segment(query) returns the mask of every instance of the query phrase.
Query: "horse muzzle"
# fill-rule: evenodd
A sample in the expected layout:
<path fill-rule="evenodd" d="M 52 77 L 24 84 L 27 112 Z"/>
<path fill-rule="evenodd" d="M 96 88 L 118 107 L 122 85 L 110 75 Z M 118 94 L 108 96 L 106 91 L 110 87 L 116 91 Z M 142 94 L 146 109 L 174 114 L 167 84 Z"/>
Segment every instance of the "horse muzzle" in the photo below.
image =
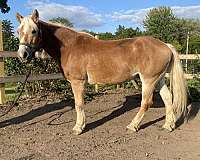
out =
<path fill-rule="evenodd" d="M 34 56 L 34 51 L 29 47 L 25 45 L 19 45 L 19 48 L 17 52 L 19 60 L 23 63 L 27 63 L 31 61 L 31 60 Z"/>

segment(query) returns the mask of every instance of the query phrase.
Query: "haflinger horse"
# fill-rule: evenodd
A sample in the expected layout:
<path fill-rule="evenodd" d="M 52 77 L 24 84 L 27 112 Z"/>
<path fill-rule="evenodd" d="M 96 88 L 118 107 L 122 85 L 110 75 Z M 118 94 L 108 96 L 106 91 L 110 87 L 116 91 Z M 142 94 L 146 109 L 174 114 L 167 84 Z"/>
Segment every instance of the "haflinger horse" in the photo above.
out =
<path fill-rule="evenodd" d="M 175 129 L 177 120 L 181 117 L 183 117 L 186 110 L 187 100 L 187 88 L 185 84 L 184 73 L 177 53 L 174 47 L 159 40 L 148 36 L 118 40 L 111 40 L 107 41 L 94 39 L 94 37 L 86 33 L 76 31 L 72 29 L 49 23 L 39 20 L 39 14 L 37 10 L 34 10 L 30 16 L 23 17 L 17 12 L 16 17 L 20 24 L 17 30 L 19 36 L 20 44 L 19 42 L 18 56 L 22 62 L 28 62 L 35 57 L 35 52 L 42 48 L 52 57 L 57 60 L 61 68 L 65 78 L 71 83 L 71 85 L 75 100 L 75 107 L 77 115 L 76 123 L 73 129 L 74 134 L 78 135 L 78 134 L 82 133 L 86 125 L 86 118 L 83 107 L 84 101 L 83 95 L 84 93 L 84 83 L 97 84 L 111 84 L 120 83 L 132 79 L 135 75 L 139 74 L 142 84 L 142 97 L 140 109 L 127 128 L 133 131 L 138 131 L 141 122 L 145 113 L 152 104 L 153 93 L 156 86 L 159 86 L 159 91 L 166 108 L 166 119 L 163 128 L 171 131 Z M 165 83 L 164 77 L 166 72 L 170 72 L 171 77 L 170 79 L 171 89 L 169 89 Z"/>

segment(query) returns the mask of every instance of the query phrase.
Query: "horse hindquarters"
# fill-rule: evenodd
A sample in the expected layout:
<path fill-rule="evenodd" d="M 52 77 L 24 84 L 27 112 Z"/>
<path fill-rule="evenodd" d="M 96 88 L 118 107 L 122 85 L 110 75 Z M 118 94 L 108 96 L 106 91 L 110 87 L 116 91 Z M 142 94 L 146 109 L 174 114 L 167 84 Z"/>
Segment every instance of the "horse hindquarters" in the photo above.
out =
<path fill-rule="evenodd" d="M 145 63 L 144 62 L 140 64 L 146 64 L 144 65 L 146 66 L 142 66 L 140 70 L 144 73 L 140 73 L 140 77 L 142 82 L 142 97 L 141 106 L 139 111 L 132 121 L 127 127 L 129 129 L 136 131 L 139 129 L 139 126 L 143 118 L 145 113 L 152 104 L 153 103 L 152 101 L 153 93 L 155 89 L 156 84 L 160 81 L 165 74 L 167 70 L 170 65 L 172 55 L 169 49 L 164 46 L 165 47 L 161 53 L 162 54 L 157 54 L 155 53 L 160 53 L 155 50 L 150 56 L 146 56 L 151 58 L 149 59 L 144 59 L 145 61 Z M 169 100 L 170 102 L 170 98 L 171 98 L 166 89 L 166 87 L 164 87 L 161 92 L 161 93 L 163 100 L 164 101 L 166 101 L 166 98 L 163 98 L 163 97 L 167 96 L 167 99 L 166 106 L 171 106 Z M 170 107 L 167 107 L 167 110 L 170 110 Z M 158 60 L 159 58 L 160 60 L 159 62 Z M 165 93 L 166 91 L 166 94 L 162 94 Z"/>

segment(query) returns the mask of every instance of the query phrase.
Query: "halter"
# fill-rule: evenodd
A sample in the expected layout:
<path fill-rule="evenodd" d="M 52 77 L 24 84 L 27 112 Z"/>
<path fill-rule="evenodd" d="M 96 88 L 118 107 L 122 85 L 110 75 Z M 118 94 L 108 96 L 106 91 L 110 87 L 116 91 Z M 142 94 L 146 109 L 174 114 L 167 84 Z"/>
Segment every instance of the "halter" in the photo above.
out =
<path fill-rule="evenodd" d="M 19 43 L 19 45 L 24 45 L 32 49 L 37 49 L 39 45 L 26 43 Z"/>

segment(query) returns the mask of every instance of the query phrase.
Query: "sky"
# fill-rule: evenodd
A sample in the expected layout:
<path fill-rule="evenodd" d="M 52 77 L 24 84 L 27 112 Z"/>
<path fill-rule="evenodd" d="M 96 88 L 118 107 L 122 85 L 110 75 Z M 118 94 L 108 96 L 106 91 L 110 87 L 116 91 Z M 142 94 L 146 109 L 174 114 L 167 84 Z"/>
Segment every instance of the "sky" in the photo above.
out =
<path fill-rule="evenodd" d="M 0 13 L 0 20 L 5 19 L 9 19 L 13 23 L 15 30 L 19 24 L 18 24 L 15 17 L 16 12 L 18 12 L 24 16 L 31 14 L 33 9 L 38 9 L 41 20 L 47 21 L 52 18 L 61 17 L 68 18 L 74 25 L 77 30 L 81 30 L 85 29 L 90 31 L 99 32 L 115 32 L 116 28 L 120 25 L 124 25 L 126 27 L 131 27 L 135 28 L 138 27 L 143 30 L 142 23 L 146 15 L 151 8 L 162 6 L 168 6 L 172 8 L 175 15 L 181 18 L 189 18 L 200 19 L 200 0 L 8 0 L 8 4 L 11 8 L 10 12 L 5 14 Z"/>

